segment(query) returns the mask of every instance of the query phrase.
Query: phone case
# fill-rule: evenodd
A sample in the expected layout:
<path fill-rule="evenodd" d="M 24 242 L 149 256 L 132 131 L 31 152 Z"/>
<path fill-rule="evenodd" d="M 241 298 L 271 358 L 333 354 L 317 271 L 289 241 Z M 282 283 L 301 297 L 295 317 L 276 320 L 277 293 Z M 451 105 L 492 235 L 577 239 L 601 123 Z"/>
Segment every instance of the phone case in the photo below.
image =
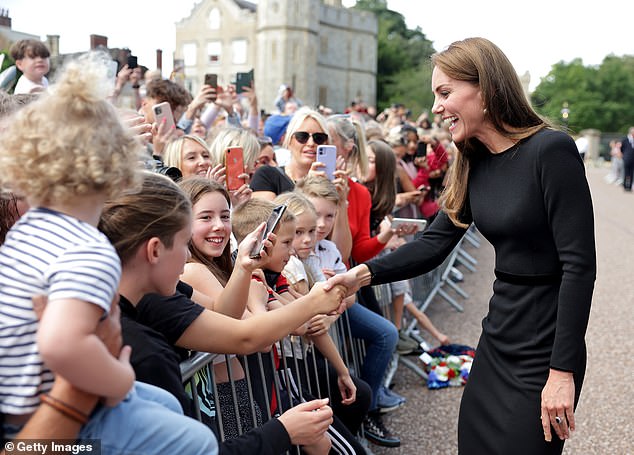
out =
<path fill-rule="evenodd" d="M 175 126 L 174 122 L 174 118 L 172 113 L 171 108 L 168 102 L 164 102 L 157 104 L 152 107 L 154 114 L 155 118 L 155 122 L 160 126 L 164 118 L 166 119 L 166 124 L 165 126 L 169 129 Z"/>
<path fill-rule="evenodd" d="M 336 146 L 330 145 L 320 145 L 317 149 L 317 161 L 324 164 L 324 170 L 328 179 L 332 181 L 334 178 L 334 173 L 336 169 Z"/>
<path fill-rule="evenodd" d="M 244 166 L 243 149 L 240 147 L 231 147 L 226 150 L 226 184 L 228 190 L 237 190 L 245 183 L 243 179 L 238 176 L 245 173 Z"/>
<path fill-rule="evenodd" d="M 419 232 L 424 230 L 427 224 L 427 221 L 423 219 L 407 218 L 392 218 L 391 228 L 394 229 L 398 228 L 401 224 L 416 224 Z"/>
<path fill-rule="evenodd" d="M 205 74 L 204 85 L 209 85 L 215 88 L 218 85 L 217 80 L 217 74 L 209 73 Z"/>
<path fill-rule="evenodd" d="M 236 73 L 236 93 L 243 93 L 243 87 L 247 87 L 251 88 L 251 84 L 253 80 L 254 73 L 252 69 L 251 71 L 246 73 L 240 72 Z"/>
<path fill-rule="evenodd" d="M 250 253 L 250 258 L 259 258 L 264 247 L 263 244 L 269 233 L 275 232 L 286 209 L 286 205 L 279 205 L 274 208 L 267 222 L 266 227 L 253 248 Z"/>

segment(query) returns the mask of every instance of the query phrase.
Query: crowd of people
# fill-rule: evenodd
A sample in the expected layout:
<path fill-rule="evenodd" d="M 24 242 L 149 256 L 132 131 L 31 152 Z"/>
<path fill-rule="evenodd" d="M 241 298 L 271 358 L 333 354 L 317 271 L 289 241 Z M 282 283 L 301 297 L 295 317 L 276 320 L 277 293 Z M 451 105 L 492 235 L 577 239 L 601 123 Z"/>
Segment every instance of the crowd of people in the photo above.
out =
<path fill-rule="evenodd" d="M 401 444 L 397 435 L 386 428 L 381 416 L 408 404 L 385 380 L 393 354 L 418 353 L 418 343 L 401 330 L 405 310 L 441 345 L 451 342 L 414 304 L 408 278 L 437 267 L 474 220 L 499 249 L 495 295 L 462 408 L 459 435 L 463 453 L 504 453 L 519 436 L 528 453 L 559 453 L 574 424 L 573 412 L 583 377 L 583 338 L 594 278 L 592 208 L 573 140 L 550 131 L 529 107 L 504 55 L 487 40 L 471 39 L 434 56 L 434 108 L 414 119 L 404 105 L 396 104 L 378 114 L 359 99 L 339 114 L 324 106 L 305 106 L 285 84 L 270 111 L 259 108 L 254 84 L 238 94 L 235 87 L 203 85 L 197 94 L 155 72 L 122 66 L 113 85 L 108 76 L 109 56 L 94 51 L 67 63 L 48 84 L 48 52 L 39 41 L 16 42 L 13 55 L 28 84 L 17 82 L 28 94 L 0 94 L 0 153 L 3 223 L 0 256 L 0 400 L 4 439 L 39 437 L 99 439 L 104 453 L 283 453 L 296 444 L 306 454 L 365 454 L 361 438 L 391 448 Z M 211 378 L 200 371 L 191 386 L 184 386 L 178 365 L 196 352 L 214 353 Z M 365 343 L 361 365 L 353 371 L 334 328 L 345 315 L 350 336 Z M 388 313 L 378 303 L 370 284 L 391 282 L 392 300 Z M 500 95 L 493 76 L 487 77 L 482 49 L 509 81 Z M 329 178 L 317 152 L 324 145 L 336 146 L 336 169 Z M 543 166 L 543 192 L 522 172 Z M 275 230 L 265 236 L 267 221 L 280 205 L 285 207 Z M 468 75 L 454 62 L 470 60 L 477 67 Z M 571 174 L 566 189 L 556 179 L 561 171 Z M 416 234 L 421 219 L 431 226 L 421 235 Z M 297 358 L 316 366 L 312 369 L 297 368 Z M 526 333 L 529 319 L 543 331 Z M 538 310 L 531 307 L 535 298 L 549 303 Z M 571 237 L 564 221 L 576 218 Z M 510 399 L 504 404 L 492 397 L 498 392 Z M 540 151 L 556 148 L 558 160 Z M 517 355 L 532 364 L 514 365 Z"/>

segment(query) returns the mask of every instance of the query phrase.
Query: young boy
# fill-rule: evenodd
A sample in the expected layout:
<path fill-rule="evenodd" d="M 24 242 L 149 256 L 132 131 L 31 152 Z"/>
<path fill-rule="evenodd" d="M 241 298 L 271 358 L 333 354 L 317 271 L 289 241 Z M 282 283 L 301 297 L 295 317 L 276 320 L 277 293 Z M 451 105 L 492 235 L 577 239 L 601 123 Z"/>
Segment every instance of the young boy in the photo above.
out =
<path fill-rule="evenodd" d="M 14 94 L 20 94 L 40 92 L 46 90 L 48 86 L 48 81 L 45 75 L 49 72 L 50 66 L 50 52 L 44 43 L 40 41 L 31 39 L 26 39 L 15 42 L 10 49 L 10 55 L 14 59 L 16 66 L 23 74 L 19 79 L 14 89 Z"/>
<path fill-rule="evenodd" d="M 398 334 L 396 327 L 388 320 L 353 300 L 348 305 L 348 318 L 352 335 L 365 341 L 366 353 L 364 358 L 360 377 L 370 385 L 372 392 L 372 399 L 369 412 L 364 422 L 364 432 L 367 439 L 379 445 L 395 447 L 400 445 L 400 439 L 384 427 L 381 414 L 397 409 L 405 403 L 405 399 L 384 385 L 384 378 L 397 342 Z M 338 209 L 339 195 L 333 183 L 322 177 L 308 177 L 299 181 L 296 186 L 296 191 L 306 196 L 316 211 L 316 235 L 315 254 L 319 257 L 323 273 L 329 277 L 347 270 L 339 251 L 334 243 L 326 239 L 333 227 Z M 316 316 L 311 322 L 311 327 L 318 324 L 326 325 L 329 321 L 318 321 Z"/>
<path fill-rule="evenodd" d="M 276 240 L 264 269 L 267 283 L 270 289 L 268 310 L 273 310 L 278 306 L 295 299 L 293 294 L 285 277 L 282 272 L 292 258 L 293 243 L 298 227 L 297 214 L 289 206 L 283 216 L 276 233 Z M 346 366 L 338 352 L 334 343 L 328 334 L 323 335 L 314 337 L 312 340 L 325 357 L 331 362 L 331 367 L 337 372 L 337 377 L 334 382 L 338 385 L 341 395 L 340 399 L 331 398 L 333 410 L 337 416 L 338 403 L 348 407 L 356 400 L 357 383 L 353 381 Z M 250 232 L 261 223 L 267 220 L 273 209 L 277 204 L 256 197 L 235 208 L 232 214 L 232 229 L 238 243 Z M 334 427 L 329 429 L 328 435 L 334 445 L 346 447 L 344 453 L 363 453 L 353 435 L 357 431 L 348 431 L 346 422 L 335 422 Z M 284 355 L 291 359 L 293 352 L 299 356 L 303 356 L 305 352 L 289 344 L 285 344 Z M 292 359 L 286 363 L 292 367 L 294 363 Z M 279 357 L 276 361 L 276 367 L 281 363 Z M 306 384 L 305 376 L 300 383 Z M 298 333 L 305 334 L 305 328 Z M 360 410 L 364 415 L 367 409 Z M 276 349 L 273 355 L 277 355 Z"/>

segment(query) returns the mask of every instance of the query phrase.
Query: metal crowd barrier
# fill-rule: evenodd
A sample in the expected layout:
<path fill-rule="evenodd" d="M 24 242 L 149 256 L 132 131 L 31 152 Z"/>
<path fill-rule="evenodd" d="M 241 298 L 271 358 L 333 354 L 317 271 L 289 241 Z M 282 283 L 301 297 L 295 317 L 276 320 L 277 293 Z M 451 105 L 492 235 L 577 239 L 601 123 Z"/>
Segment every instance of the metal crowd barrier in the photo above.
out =
<path fill-rule="evenodd" d="M 245 373 L 251 423 L 257 422 L 258 410 L 263 423 L 276 416 L 271 411 L 273 400 L 277 403 L 280 414 L 305 399 L 330 396 L 338 391 L 336 384 L 326 383 L 325 387 L 306 379 L 314 377 L 318 374 L 317 362 L 314 355 L 305 355 L 300 358 L 294 350 L 289 348 L 288 343 L 278 342 L 281 353 L 278 366 L 272 352 L 238 356 Z M 218 412 L 218 387 L 215 380 L 213 362 L 217 355 L 206 353 L 194 353 L 191 358 L 180 363 L 182 380 L 192 400 L 192 408 L 189 413 L 195 418 L 209 425 L 214 425 L 221 441 L 225 441 L 227 425 L 234 423 L 240 435 L 246 431 L 241 414 L 234 372 L 230 368 L 229 356 L 223 356 L 227 362 L 232 412 Z M 476 247 L 479 243 L 478 235 L 471 229 L 443 263 L 437 269 L 410 280 L 413 300 L 417 307 L 424 312 L 436 297 L 440 296 L 459 312 L 464 308 L 443 287 L 448 286 L 463 298 L 469 297 L 451 276 L 452 267 L 461 265 L 471 271 L 477 263 L 462 247 L 463 240 Z M 362 340 L 351 338 L 347 313 L 344 313 L 329 330 L 344 361 L 353 375 L 359 376 L 365 353 L 365 347 Z M 426 374 L 418 362 L 395 353 L 393 360 L 385 380 L 386 385 L 390 385 L 399 363 L 403 364 L 425 379 Z M 392 297 L 389 285 L 373 286 L 376 297 L 387 315 L 391 307 Z M 407 333 L 423 342 L 416 330 L 417 320 L 412 319 L 402 326 Z M 302 352 L 307 352 L 307 347 L 299 337 L 295 338 Z M 236 422 L 224 422 L 223 414 L 232 415 Z M 291 453 L 299 453 L 299 448 L 295 447 Z M 325 374 L 327 379 L 328 365 L 326 361 Z"/>

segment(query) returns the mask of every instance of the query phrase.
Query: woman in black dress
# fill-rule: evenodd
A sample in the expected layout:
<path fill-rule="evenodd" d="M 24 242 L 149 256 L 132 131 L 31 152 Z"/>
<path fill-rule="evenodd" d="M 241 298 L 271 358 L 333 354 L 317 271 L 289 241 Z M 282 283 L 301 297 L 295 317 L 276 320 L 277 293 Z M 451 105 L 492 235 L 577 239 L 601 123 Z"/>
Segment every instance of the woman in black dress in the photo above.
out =
<path fill-rule="evenodd" d="M 433 57 L 432 89 L 435 96 L 433 111 L 450 124 L 450 130 L 459 151 L 450 170 L 450 179 L 442 198 L 442 210 L 423 236 L 389 255 L 360 265 L 331 279 L 331 283 L 343 283 L 352 291 L 360 286 L 400 280 L 424 273 L 438 266 L 456 245 L 470 224 L 474 223 L 495 248 L 495 280 L 488 313 L 482 323 L 483 329 L 472 371 L 462 399 L 458 429 L 460 454 L 559 454 L 575 425 L 574 414 L 584 376 L 586 356 L 585 336 L 596 272 L 593 209 L 583 165 L 574 142 L 567 134 L 553 129 L 535 113 L 527 100 L 513 66 L 499 48 L 484 38 L 470 38 L 453 44 Z"/>

